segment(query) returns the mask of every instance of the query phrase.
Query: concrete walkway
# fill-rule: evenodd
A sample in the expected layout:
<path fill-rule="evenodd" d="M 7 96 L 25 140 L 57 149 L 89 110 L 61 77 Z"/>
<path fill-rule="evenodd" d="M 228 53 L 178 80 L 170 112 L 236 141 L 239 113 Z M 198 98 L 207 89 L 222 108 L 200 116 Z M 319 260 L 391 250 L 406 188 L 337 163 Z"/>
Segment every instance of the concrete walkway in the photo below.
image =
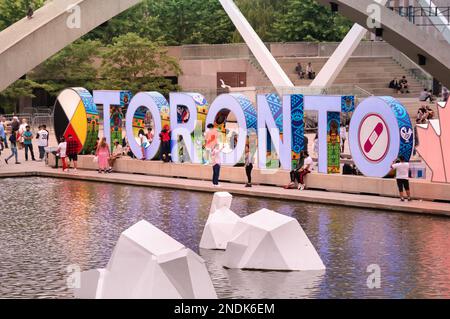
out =
<path fill-rule="evenodd" d="M 104 182 L 149 187 L 156 187 L 213 193 L 219 191 L 226 191 L 236 195 L 294 201 L 322 204 L 328 204 L 385 211 L 450 216 L 450 204 L 426 201 L 401 202 L 399 199 L 393 198 L 374 196 L 314 191 L 287 190 L 280 187 L 264 186 L 255 186 L 246 189 L 243 184 L 224 183 L 218 188 L 212 186 L 211 182 L 207 181 L 182 179 L 131 174 L 100 174 L 95 171 L 81 170 L 74 172 L 64 173 L 61 169 L 57 170 L 46 166 L 44 162 L 25 162 L 23 158 L 23 151 L 19 151 L 21 165 L 15 165 L 13 159 L 8 166 L 4 161 L 5 155 L 9 157 L 10 151 L 6 149 L 0 157 L 0 186 L 1 178 L 28 177 L 35 176 L 57 178 L 73 179 L 94 182 Z"/>

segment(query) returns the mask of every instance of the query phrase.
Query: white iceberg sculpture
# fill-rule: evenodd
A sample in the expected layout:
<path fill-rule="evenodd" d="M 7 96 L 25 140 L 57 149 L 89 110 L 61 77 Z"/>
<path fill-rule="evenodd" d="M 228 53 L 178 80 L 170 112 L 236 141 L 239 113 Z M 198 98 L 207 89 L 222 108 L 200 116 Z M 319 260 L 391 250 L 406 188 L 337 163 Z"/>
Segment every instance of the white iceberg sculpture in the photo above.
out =
<path fill-rule="evenodd" d="M 146 221 L 141 221 L 122 233 L 106 269 L 94 270 L 81 273 L 81 287 L 75 290 L 75 297 L 85 299 L 95 298 L 100 299 L 195 299 L 216 299 L 217 296 L 204 261 L 201 257 Z"/>
<path fill-rule="evenodd" d="M 203 249 L 214 249 L 225 250 L 228 242 L 232 237 L 234 228 L 236 224 L 241 218 L 236 214 L 230 210 L 232 199 L 232 195 L 226 192 L 216 192 L 214 196 L 211 207 L 209 216 L 204 229 L 199 247 Z"/>
<path fill-rule="evenodd" d="M 238 221 L 234 230 L 234 236 L 229 242 L 227 246 L 224 258 L 224 267 L 229 268 L 264 270 L 294 271 L 317 270 L 324 270 L 325 266 L 309 239 L 296 219 L 265 209 L 263 209 Z"/>

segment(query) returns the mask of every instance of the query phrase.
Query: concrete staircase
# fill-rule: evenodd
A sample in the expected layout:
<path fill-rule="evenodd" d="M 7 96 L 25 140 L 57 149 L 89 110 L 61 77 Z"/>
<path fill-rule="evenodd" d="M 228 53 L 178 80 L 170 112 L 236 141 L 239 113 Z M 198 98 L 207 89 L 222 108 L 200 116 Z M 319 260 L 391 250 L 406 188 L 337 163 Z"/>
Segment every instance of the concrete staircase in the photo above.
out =
<path fill-rule="evenodd" d="M 398 97 L 418 97 L 423 88 L 421 84 L 414 78 L 406 73 L 408 72 L 400 66 L 397 62 L 390 57 L 352 57 L 348 62 L 336 80 L 334 85 L 356 85 L 373 94 L 379 96 L 386 95 Z M 289 76 L 296 86 L 308 86 L 313 81 L 309 80 L 300 80 L 295 72 L 295 67 L 299 61 L 305 70 L 308 62 L 312 63 L 313 69 L 317 74 L 327 61 L 328 57 L 300 57 L 298 58 L 281 58 L 277 59 L 281 66 Z M 399 80 L 404 74 L 407 78 L 410 88 L 410 94 L 398 94 L 388 87 L 389 82 L 396 76 Z"/>

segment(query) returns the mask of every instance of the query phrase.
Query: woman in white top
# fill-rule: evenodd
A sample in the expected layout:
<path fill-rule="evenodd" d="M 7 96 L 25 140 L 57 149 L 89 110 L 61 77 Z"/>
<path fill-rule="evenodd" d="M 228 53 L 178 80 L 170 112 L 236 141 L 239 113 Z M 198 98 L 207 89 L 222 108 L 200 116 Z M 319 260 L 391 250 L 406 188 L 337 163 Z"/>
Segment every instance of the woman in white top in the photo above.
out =
<path fill-rule="evenodd" d="M 407 196 L 407 200 L 409 201 L 413 200 L 411 198 L 409 180 L 409 168 L 410 166 L 408 162 L 406 162 L 404 157 L 400 155 L 399 160 L 399 162 L 392 165 L 392 168 L 396 170 L 396 177 L 398 188 L 400 193 L 401 201 L 405 201 L 404 192 L 405 189 Z"/>

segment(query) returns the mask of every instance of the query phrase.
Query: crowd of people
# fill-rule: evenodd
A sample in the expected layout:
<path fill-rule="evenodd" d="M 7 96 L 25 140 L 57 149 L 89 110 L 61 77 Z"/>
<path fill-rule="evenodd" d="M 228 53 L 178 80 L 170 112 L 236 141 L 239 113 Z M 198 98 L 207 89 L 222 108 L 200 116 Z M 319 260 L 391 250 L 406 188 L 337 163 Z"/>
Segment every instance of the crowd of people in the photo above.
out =
<path fill-rule="evenodd" d="M 22 119 L 21 123 L 19 117 L 14 116 L 11 121 L 7 121 L 4 117 L 0 117 L 0 154 L 5 153 L 9 148 L 10 152 L 9 156 L 5 157 L 4 161 L 7 165 L 10 164 L 10 160 L 14 158 L 16 164 L 21 164 L 19 161 L 19 151 L 23 150 L 24 152 L 25 161 L 43 161 L 45 157 L 45 148 L 48 147 L 49 139 L 49 133 L 45 124 L 38 127 L 38 132 L 34 135 L 29 124 L 28 124 L 27 119 Z M 39 160 L 36 159 L 33 144 L 33 140 L 37 140 Z"/>
<path fill-rule="evenodd" d="M 44 160 L 49 144 L 49 133 L 45 125 L 40 126 L 37 133 L 33 134 L 30 126 L 25 118 L 21 123 L 15 116 L 10 123 L 6 123 L 5 118 L 0 118 L 0 154 L 10 148 L 10 156 L 3 158 L 7 165 L 14 158 L 16 164 L 20 164 L 18 157 L 18 151 L 23 149 L 25 161 L 36 161 L 33 145 L 35 139 L 38 148 L 40 161 Z M 135 157 L 126 138 L 121 141 L 115 140 L 112 149 L 105 138 L 98 138 L 94 153 L 94 161 L 98 163 L 98 173 L 111 173 L 116 161 L 120 158 L 126 156 Z M 224 144 L 220 140 L 220 133 L 214 125 L 208 125 L 204 134 L 204 164 L 212 166 L 212 183 L 214 187 L 219 187 L 222 158 L 221 154 L 224 149 Z M 305 148 L 300 154 L 295 166 L 290 173 L 290 182 L 285 188 L 306 190 L 306 178 L 314 169 L 314 161 L 308 150 L 308 140 L 305 135 Z M 78 156 L 81 146 L 76 138 L 69 134 L 66 138 L 60 137 L 58 146 L 54 154 L 61 160 L 63 172 L 68 172 L 72 166 L 75 173 L 77 169 Z M 391 166 L 396 170 L 397 182 L 402 201 L 406 199 L 410 200 L 408 176 L 404 171 L 409 170 L 409 164 L 402 158 Z M 159 138 L 161 142 L 160 160 L 164 162 L 171 162 L 171 131 L 169 126 L 165 125 L 159 134 Z M 247 140 L 243 161 L 243 165 L 247 181 L 244 187 L 252 187 L 252 173 L 254 166 L 255 154 L 251 152 L 249 144 Z M 147 151 L 156 136 L 150 127 L 146 132 L 142 129 L 138 133 L 142 154 L 142 159 L 147 160 Z M 424 123 L 434 117 L 434 113 L 429 106 L 425 105 L 418 110 L 417 123 Z M 339 132 L 341 147 L 341 151 L 344 152 L 347 135 L 348 126 L 342 125 Z M 358 175 L 357 169 L 354 164 L 344 163 L 343 175 Z M 178 142 L 180 150 L 179 161 L 184 162 L 185 149 L 182 138 Z M 314 156 L 318 157 L 318 135 L 316 134 L 314 141 Z M 238 134 L 231 134 L 230 142 L 236 142 Z M 6 133 L 10 130 L 10 134 Z"/>

